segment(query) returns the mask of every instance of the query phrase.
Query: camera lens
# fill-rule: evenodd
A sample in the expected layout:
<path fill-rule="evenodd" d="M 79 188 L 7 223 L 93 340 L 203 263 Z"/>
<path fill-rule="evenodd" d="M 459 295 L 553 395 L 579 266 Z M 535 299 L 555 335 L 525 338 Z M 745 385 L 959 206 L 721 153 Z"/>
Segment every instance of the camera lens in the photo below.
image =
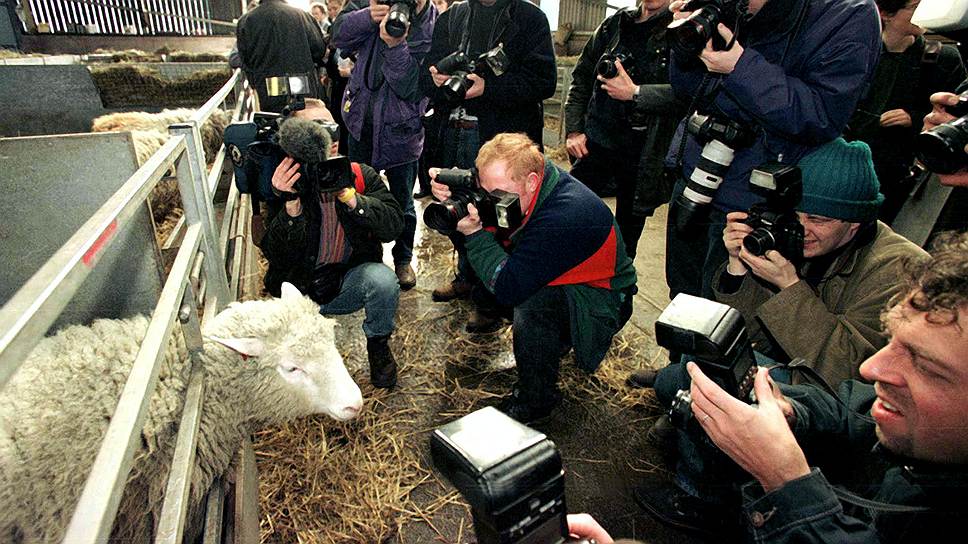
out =
<path fill-rule="evenodd" d="M 674 48 L 685 54 L 694 55 L 699 53 L 705 48 L 706 44 L 712 37 L 720 18 L 719 10 L 715 6 L 707 5 L 686 18 L 673 21 L 668 27 L 670 39 Z"/>
<path fill-rule="evenodd" d="M 613 59 L 609 58 L 603 58 L 598 65 L 597 70 L 598 74 L 607 79 L 610 79 L 616 77 L 618 73 L 617 68 Z"/>
<path fill-rule="evenodd" d="M 387 15 L 385 27 L 388 34 L 392 37 L 399 38 L 405 35 L 410 22 L 410 8 L 406 3 L 398 2 L 391 7 Z"/>
<path fill-rule="evenodd" d="M 448 78 L 442 86 L 443 91 L 448 100 L 455 102 L 464 101 L 467 92 L 473 84 L 466 74 L 459 74 Z"/>
<path fill-rule="evenodd" d="M 431 203 L 425 209 L 423 216 L 424 223 L 430 228 L 439 232 L 446 233 L 453 232 L 456 228 L 458 221 L 467 215 L 466 205 L 464 203 L 451 200 L 447 200 L 439 203 Z"/>
<path fill-rule="evenodd" d="M 744 238 L 742 242 L 744 247 L 753 254 L 757 256 L 763 256 L 767 252 L 777 248 L 776 240 L 773 234 L 770 230 L 761 227 L 754 230 Z"/>
<path fill-rule="evenodd" d="M 968 117 L 962 117 L 952 122 L 940 125 L 926 132 L 918 134 L 915 141 L 917 158 L 932 172 L 943 174 L 951 174 L 968 166 L 968 156 L 965 152 L 965 146 L 968 142 Z"/>

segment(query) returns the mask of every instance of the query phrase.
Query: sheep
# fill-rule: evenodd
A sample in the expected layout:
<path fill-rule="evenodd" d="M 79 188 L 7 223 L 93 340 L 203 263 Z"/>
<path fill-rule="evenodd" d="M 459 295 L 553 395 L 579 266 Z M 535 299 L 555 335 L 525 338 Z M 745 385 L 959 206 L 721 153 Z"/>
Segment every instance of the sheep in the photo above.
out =
<path fill-rule="evenodd" d="M 71 326 L 40 342 L 0 395 L 0 542 L 60 542 L 148 325 L 148 318 L 140 316 L 121 320 L 97 320 L 89 326 Z M 202 499 L 215 477 L 225 472 L 243 436 L 262 426 L 322 412 L 337 420 L 352 420 L 362 408 L 362 396 L 334 345 L 334 321 L 319 315 L 318 306 L 289 284 L 283 284 L 282 298 L 233 303 L 204 326 L 204 351 L 198 360 L 205 373 L 206 383 L 188 511 L 194 515 L 202 511 Z M 112 534 L 112 541 L 147 542 L 157 523 L 190 370 L 183 337 L 176 333 L 164 356 L 156 391 L 152 394 L 145 423 Z"/>
<path fill-rule="evenodd" d="M 165 144 L 170 136 L 166 128 L 171 124 L 184 122 L 194 114 L 194 109 L 183 109 L 165 110 L 156 114 L 141 112 L 122 112 L 109 114 L 93 119 L 91 132 L 131 131 L 138 166 L 142 165 L 160 148 Z M 174 210 L 182 207 L 180 194 L 177 183 L 173 180 L 161 180 L 152 192 L 150 199 L 152 214 L 156 225 L 162 225 Z M 207 162 L 212 162 L 222 143 L 222 135 L 230 119 L 225 111 L 216 109 L 200 129 L 201 139 Z M 169 177 L 174 175 L 173 169 L 168 172 Z"/>

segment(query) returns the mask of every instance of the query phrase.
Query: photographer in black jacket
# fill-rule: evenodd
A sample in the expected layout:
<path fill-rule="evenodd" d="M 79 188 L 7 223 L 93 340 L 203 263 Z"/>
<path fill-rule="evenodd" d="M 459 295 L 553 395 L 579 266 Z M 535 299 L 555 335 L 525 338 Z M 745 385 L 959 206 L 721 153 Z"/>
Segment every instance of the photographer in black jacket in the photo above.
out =
<path fill-rule="evenodd" d="M 602 189 L 613 182 L 617 189 L 616 217 L 629 257 L 635 257 L 637 244 L 646 220 L 656 208 L 669 200 L 672 184 L 664 173 L 663 159 L 682 113 L 678 107 L 669 80 L 669 52 L 666 29 L 672 19 L 667 0 L 643 0 L 637 9 L 624 9 L 605 19 L 584 48 L 572 74 L 573 78 L 565 105 L 565 122 L 568 153 L 576 159 L 570 173 L 603 197 Z"/>
<path fill-rule="evenodd" d="M 270 265 L 265 277 L 266 290 L 277 297 L 283 280 L 290 282 L 320 305 L 320 314 L 341 315 L 364 309 L 366 314 L 362 326 L 366 339 L 371 382 L 375 387 L 392 388 L 397 381 L 397 366 L 389 346 L 389 338 L 394 329 L 400 289 L 394 272 L 382 262 L 382 244 L 393 240 L 403 228 L 403 214 L 380 175 L 368 165 L 353 165 L 347 179 L 333 187 L 325 187 L 302 178 L 307 169 L 300 167 L 320 163 L 329 157 L 330 137 L 323 127 L 308 119 L 290 117 L 279 127 L 279 142 L 288 155 L 276 168 L 272 178 L 273 191 L 285 199 L 284 208 L 272 218 L 260 246 Z M 324 108 L 310 110 L 320 118 Z"/>
<path fill-rule="evenodd" d="M 470 0 L 456 3 L 437 19 L 430 50 L 424 59 L 420 75 L 420 88 L 435 106 L 435 111 L 446 118 L 439 143 L 441 150 L 441 163 L 430 166 L 472 168 L 481 144 L 504 132 L 522 132 L 542 149 L 543 113 L 542 100 L 554 95 L 557 78 L 552 40 L 547 18 L 539 8 L 526 0 Z M 500 45 L 507 56 L 507 67 L 500 76 L 489 72 L 468 74 L 467 78 L 472 84 L 459 104 L 450 102 L 441 87 L 451 75 L 438 70 L 435 65 L 450 54 L 461 50 L 472 59 Z M 433 297 L 436 302 L 468 297 L 477 279 L 467 260 L 462 235 L 451 236 L 459 256 L 457 279 L 434 290 Z M 468 322 L 468 332 L 482 332 L 495 329 L 500 323 L 484 290 L 479 288 L 481 307 Z"/>

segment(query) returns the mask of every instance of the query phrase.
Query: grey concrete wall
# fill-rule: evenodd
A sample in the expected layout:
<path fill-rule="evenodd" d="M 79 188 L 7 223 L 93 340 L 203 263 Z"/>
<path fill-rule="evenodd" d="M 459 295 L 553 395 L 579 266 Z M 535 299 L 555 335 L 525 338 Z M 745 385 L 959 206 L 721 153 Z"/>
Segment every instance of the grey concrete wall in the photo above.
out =
<path fill-rule="evenodd" d="M 100 97 L 87 68 L 82 65 L 58 65 L 54 66 L 0 66 L 0 105 L 0 136 L 19 136 L 84 132 L 90 131 L 91 119 L 105 113 Z"/>
<path fill-rule="evenodd" d="M 0 276 L 0 305 L 4 304 L 123 184 L 135 170 L 135 155 L 129 132 L 0 139 L 0 218 L 0 260 L 3 264 L 3 272 Z M 147 207 L 143 206 L 129 223 L 119 229 L 100 260 L 54 326 L 53 331 L 67 324 L 86 323 L 101 317 L 123 317 L 138 313 L 151 313 L 161 289 L 161 263 Z"/>

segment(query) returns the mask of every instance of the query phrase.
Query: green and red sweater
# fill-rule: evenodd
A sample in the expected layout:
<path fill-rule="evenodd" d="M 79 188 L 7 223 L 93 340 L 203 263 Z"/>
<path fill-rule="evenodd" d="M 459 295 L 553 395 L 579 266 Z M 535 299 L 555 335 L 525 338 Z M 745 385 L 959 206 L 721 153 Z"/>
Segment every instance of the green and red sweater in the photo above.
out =
<path fill-rule="evenodd" d="M 523 224 L 507 240 L 498 241 L 492 232 L 481 230 L 467 237 L 467 249 L 470 262 L 480 278 L 501 304 L 515 307 L 546 286 L 563 286 L 567 288 L 571 312 L 572 340 L 579 366 L 592 372 L 604 356 L 613 335 L 619 328 L 619 310 L 624 299 L 632 295 L 637 276 L 631 260 L 627 255 L 612 213 L 599 197 L 569 174 L 547 162 L 537 195 L 526 214 Z"/>

